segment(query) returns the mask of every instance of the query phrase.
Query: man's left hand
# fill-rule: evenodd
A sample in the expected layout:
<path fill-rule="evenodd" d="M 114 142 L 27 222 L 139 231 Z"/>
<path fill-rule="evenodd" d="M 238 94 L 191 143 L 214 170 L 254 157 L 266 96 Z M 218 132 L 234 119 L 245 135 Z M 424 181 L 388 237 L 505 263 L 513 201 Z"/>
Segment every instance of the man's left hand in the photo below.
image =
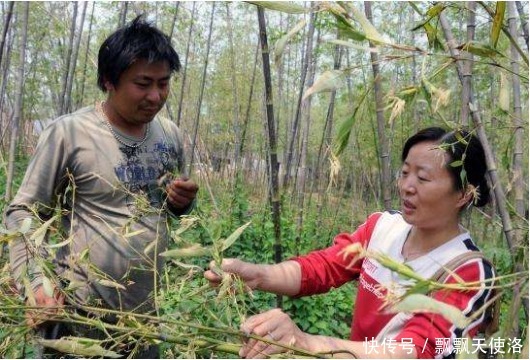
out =
<path fill-rule="evenodd" d="M 183 177 L 172 181 L 166 186 L 166 190 L 168 197 L 168 201 L 175 209 L 181 210 L 187 208 L 195 198 L 198 190 L 198 186 L 193 180 Z"/>

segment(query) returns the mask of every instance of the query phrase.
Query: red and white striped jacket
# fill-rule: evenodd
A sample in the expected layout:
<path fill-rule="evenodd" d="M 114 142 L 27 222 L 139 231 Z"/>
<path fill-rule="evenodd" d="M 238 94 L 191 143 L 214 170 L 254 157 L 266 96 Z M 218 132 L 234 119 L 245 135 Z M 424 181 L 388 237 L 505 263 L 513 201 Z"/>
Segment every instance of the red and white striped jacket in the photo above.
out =
<path fill-rule="evenodd" d="M 405 222 L 399 212 L 373 213 L 353 234 L 340 234 L 335 237 L 333 245 L 328 248 L 312 252 L 305 256 L 294 258 L 302 267 L 302 281 L 299 296 L 323 293 L 340 286 L 351 280 L 358 280 L 359 284 L 354 310 L 350 340 L 355 341 L 376 340 L 380 342 L 390 339 L 415 346 L 419 358 L 454 358 L 454 340 L 473 337 L 484 320 L 484 313 L 465 328 L 458 328 L 449 321 L 440 315 L 429 313 L 407 314 L 403 313 L 389 314 L 382 311 L 386 294 L 391 291 L 399 295 L 403 293 L 411 281 L 384 267 L 372 258 L 368 257 L 351 264 L 352 256 L 344 257 L 342 250 L 351 244 L 359 243 L 369 250 L 386 254 L 396 261 L 410 266 L 412 270 L 426 279 L 431 277 L 445 264 L 455 257 L 466 252 L 479 250 L 471 239 L 469 233 L 465 232 L 419 258 L 406 262 L 401 252 L 411 225 Z M 491 290 L 484 285 L 480 289 L 461 291 L 440 290 L 430 295 L 438 300 L 456 306 L 467 316 L 474 314 L 492 295 Z M 494 277 L 494 271 L 489 263 L 481 258 L 475 258 L 466 262 L 455 270 L 455 274 L 466 282 L 480 281 L 484 284 Z M 457 282 L 453 276 L 448 276 L 446 283 Z M 440 345 L 442 341 L 446 343 L 441 349 Z"/>

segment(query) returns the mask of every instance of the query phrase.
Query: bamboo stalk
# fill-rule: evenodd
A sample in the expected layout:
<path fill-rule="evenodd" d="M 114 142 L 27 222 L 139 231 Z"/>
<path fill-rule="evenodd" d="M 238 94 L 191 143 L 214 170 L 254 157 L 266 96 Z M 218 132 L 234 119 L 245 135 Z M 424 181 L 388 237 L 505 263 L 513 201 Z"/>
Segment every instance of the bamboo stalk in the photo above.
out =
<path fill-rule="evenodd" d="M 265 87 L 265 95 L 267 124 L 269 147 L 269 169 L 270 167 L 269 177 L 270 183 L 269 200 L 272 212 L 272 217 L 274 228 L 275 239 L 274 246 L 274 259 L 277 264 L 282 261 L 281 221 L 280 217 L 281 201 L 279 191 L 279 180 L 278 171 L 279 165 L 277 159 L 277 140 L 274 119 L 274 115 L 271 74 L 270 69 L 269 50 L 264 10 L 261 6 L 257 6 L 261 48 L 262 52 L 262 62 Z M 279 294 L 276 301 L 279 308 L 282 304 L 282 298 Z"/>
<path fill-rule="evenodd" d="M 512 257 L 512 262 L 516 271 L 520 272 L 524 271 L 523 265 L 519 262 L 515 261 L 517 250 L 515 246 L 514 234 L 514 230 L 507 207 L 507 203 L 505 193 L 502 184 L 498 175 L 493 152 L 481 119 L 480 114 L 475 104 L 474 95 L 471 90 L 470 97 L 470 110 L 471 116 L 477 130 L 477 135 L 481 142 L 484 148 L 489 176 L 497 203 L 497 208 L 502 220 L 503 229 L 510 253 Z M 445 14 L 442 12 L 439 16 L 441 26 L 445 36 L 451 55 L 458 59 L 459 55 L 451 30 Z M 461 65 L 457 62 L 457 70 L 460 81 L 463 82 L 462 70 Z M 528 302 L 524 301 L 523 304 L 526 315 L 528 317 Z M 520 292 L 517 286 L 514 290 L 515 296 Z"/>

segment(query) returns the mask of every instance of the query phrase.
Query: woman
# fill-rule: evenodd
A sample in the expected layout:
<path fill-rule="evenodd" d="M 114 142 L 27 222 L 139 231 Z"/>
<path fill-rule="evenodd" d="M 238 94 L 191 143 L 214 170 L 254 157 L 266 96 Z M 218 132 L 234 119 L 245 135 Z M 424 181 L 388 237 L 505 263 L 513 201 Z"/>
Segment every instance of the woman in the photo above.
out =
<path fill-rule="evenodd" d="M 321 293 L 355 279 L 359 280 L 359 288 L 356 300 L 350 338 L 346 340 L 303 333 L 286 314 L 277 309 L 253 316 L 240 326 L 242 331 L 316 353 L 331 353 L 335 356 L 353 357 L 442 358 L 455 353 L 455 340 L 474 336 L 485 317 L 484 313 L 464 328 L 458 328 L 442 316 L 433 313 L 393 314 L 382 311 L 385 299 L 390 293 L 402 295 L 410 281 L 384 267 L 371 257 L 355 260 L 355 253 L 345 257 L 343 251 L 347 246 L 357 243 L 372 251 L 386 254 L 395 261 L 406 264 L 423 277 L 430 278 L 445 264 L 464 253 L 479 251 L 472 241 L 469 233 L 460 224 L 460 215 L 470 206 L 484 206 L 489 199 L 484 150 L 476 137 L 464 131 L 448 132 L 441 128 L 433 127 L 422 130 L 407 140 L 402 153 L 402 168 L 398 183 L 402 212 L 373 213 L 353 234 L 341 234 L 335 237 L 333 246 L 275 265 L 260 265 L 247 263 L 236 259 L 225 259 L 221 265 L 223 271 L 237 274 L 252 288 L 290 296 L 303 296 Z M 478 256 L 455 268 L 454 275 L 448 277 L 446 283 L 456 282 L 456 276 L 466 282 L 480 281 L 483 285 L 477 289 L 462 291 L 439 290 L 430 295 L 436 299 L 457 307 L 467 316 L 474 314 L 493 294 L 485 284 L 495 276 L 489 263 Z M 261 357 L 286 350 L 271 343 L 248 338 L 242 348 L 239 356 L 248 358 Z M 219 283 L 220 277 L 210 270 L 204 276 L 214 285 Z"/>

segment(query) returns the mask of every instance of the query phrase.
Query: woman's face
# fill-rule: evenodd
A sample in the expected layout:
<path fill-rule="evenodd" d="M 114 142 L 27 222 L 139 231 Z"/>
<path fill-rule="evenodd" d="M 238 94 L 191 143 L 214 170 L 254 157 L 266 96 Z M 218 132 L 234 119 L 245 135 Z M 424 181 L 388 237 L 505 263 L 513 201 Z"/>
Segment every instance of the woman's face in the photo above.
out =
<path fill-rule="evenodd" d="M 410 150 L 402 166 L 401 175 L 398 181 L 398 185 L 401 201 L 402 215 L 407 222 L 419 228 L 432 229 L 443 228 L 458 221 L 460 208 L 466 203 L 462 191 L 455 189 L 453 178 L 446 167 L 449 157 L 444 150 L 438 148 L 436 143 L 428 141 L 416 144 Z"/>

